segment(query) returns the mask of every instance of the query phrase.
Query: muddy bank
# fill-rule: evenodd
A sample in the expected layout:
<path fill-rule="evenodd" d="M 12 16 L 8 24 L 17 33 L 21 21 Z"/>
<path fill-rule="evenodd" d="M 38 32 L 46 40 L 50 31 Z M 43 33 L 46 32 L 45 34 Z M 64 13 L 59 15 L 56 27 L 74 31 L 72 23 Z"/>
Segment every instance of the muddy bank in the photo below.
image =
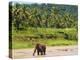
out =
<path fill-rule="evenodd" d="M 18 59 L 23 58 L 34 58 L 38 57 L 37 58 L 40 57 L 48 57 L 61 56 L 73 55 L 77 55 L 78 53 L 78 47 L 76 46 L 55 46 L 51 47 L 47 46 L 47 48 L 46 55 L 40 56 L 42 55 L 37 56 L 37 54 L 36 53 L 34 57 L 33 54 L 33 52 L 34 48 L 24 49 L 13 49 L 12 52 L 12 57 L 14 58 L 18 58 L 16 59 L 20 58 Z"/>

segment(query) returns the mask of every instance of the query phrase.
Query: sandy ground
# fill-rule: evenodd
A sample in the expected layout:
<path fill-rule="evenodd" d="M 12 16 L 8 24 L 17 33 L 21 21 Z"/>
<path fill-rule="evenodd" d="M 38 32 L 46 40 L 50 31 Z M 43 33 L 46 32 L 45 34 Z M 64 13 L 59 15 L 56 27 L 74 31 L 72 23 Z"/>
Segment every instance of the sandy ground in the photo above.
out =
<path fill-rule="evenodd" d="M 47 46 L 47 48 L 46 55 L 42 55 L 41 57 L 41 55 L 37 56 L 37 54 L 36 53 L 34 57 L 33 54 L 32 56 L 34 48 L 26 49 L 13 49 L 12 52 L 12 57 L 17 59 L 20 58 L 18 59 L 23 58 L 34 58 L 38 57 L 37 58 L 42 57 L 49 57 L 58 56 L 62 56 L 73 55 L 77 55 L 78 53 L 78 47 L 76 46 L 55 46 L 51 47 Z"/>

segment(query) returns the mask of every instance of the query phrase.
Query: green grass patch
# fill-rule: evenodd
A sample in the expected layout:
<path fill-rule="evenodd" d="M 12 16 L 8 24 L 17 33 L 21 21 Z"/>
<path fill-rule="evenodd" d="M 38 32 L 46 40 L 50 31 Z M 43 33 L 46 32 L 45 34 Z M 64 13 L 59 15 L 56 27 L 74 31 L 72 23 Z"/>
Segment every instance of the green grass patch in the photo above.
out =
<path fill-rule="evenodd" d="M 48 46 L 63 46 L 72 45 L 76 45 L 77 43 L 77 41 L 73 40 L 48 40 L 47 43 Z"/>
<path fill-rule="evenodd" d="M 12 47 L 13 49 L 26 48 L 32 48 L 34 46 L 30 43 L 32 42 L 24 41 L 13 41 L 12 43 Z"/>
<path fill-rule="evenodd" d="M 75 40 L 64 40 L 56 39 L 58 40 L 51 39 L 47 39 L 43 40 L 45 39 L 42 39 L 38 40 L 34 41 L 36 42 L 30 41 L 21 41 L 23 40 L 19 41 L 20 40 L 14 41 L 12 43 L 12 48 L 15 49 L 27 48 L 31 48 L 35 46 L 34 45 L 38 42 L 39 43 L 46 44 L 48 46 L 64 46 L 73 45 L 77 45 L 77 41 Z"/>
<path fill-rule="evenodd" d="M 72 45 L 76 45 L 78 40 L 77 39 L 77 29 L 73 28 L 58 29 L 50 28 L 36 28 L 38 29 L 34 28 L 28 27 L 30 28 L 25 29 L 27 30 L 18 31 L 14 29 L 12 31 L 12 48 L 15 49 L 26 48 L 30 48 L 35 47 L 33 46 L 37 43 L 42 43 L 47 45 L 48 46 L 59 46 Z M 65 34 L 69 35 L 68 36 L 67 39 L 65 39 Z M 50 35 L 55 36 L 57 37 L 55 38 L 49 38 L 52 36 Z M 39 37 L 41 34 L 43 37 L 44 38 Z M 27 38 L 29 37 L 34 37 L 31 39 Z M 47 38 L 46 36 L 47 33 Z M 39 38 L 34 38 L 37 37 Z"/>

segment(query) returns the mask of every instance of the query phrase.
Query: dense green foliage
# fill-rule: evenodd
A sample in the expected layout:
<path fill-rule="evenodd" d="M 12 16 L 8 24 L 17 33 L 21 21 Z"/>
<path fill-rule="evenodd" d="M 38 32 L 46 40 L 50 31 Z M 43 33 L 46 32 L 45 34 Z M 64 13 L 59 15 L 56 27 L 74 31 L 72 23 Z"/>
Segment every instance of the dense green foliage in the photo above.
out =
<path fill-rule="evenodd" d="M 36 4 L 31 3 L 33 4 L 27 4 L 23 3 L 21 4 L 16 2 L 15 1 L 13 5 L 10 1 L 9 7 L 10 5 L 9 13 L 10 11 L 10 15 L 12 12 L 12 18 L 9 19 L 12 20 L 13 25 L 17 28 L 15 29 L 23 29 L 29 27 L 35 27 L 35 28 L 39 27 L 43 28 L 42 27 L 46 28 L 50 27 L 48 28 L 77 28 L 77 23 L 78 19 L 77 14 L 78 16 L 77 11 L 78 13 L 77 8 L 77 6 L 72 5 L 68 6 L 70 5 L 61 5 L 47 4 L 44 3 L 40 4 L 38 4 L 34 3 Z"/>
<path fill-rule="evenodd" d="M 24 3 L 14 2 L 10 2 L 9 5 L 9 16 L 10 32 L 9 32 L 11 39 L 10 37 L 10 42 L 13 42 L 11 43 L 13 44 L 8 47 L 13 48 L 27 48 L 32 47 L 37 43 L 41 43 L 45 44 L 44 43 L 49 46 L 53 46 L 58 45 L 58 46 L 63 45 L 73 45 L 77 44 L 77 38 L 78 40 L 77 36 L 78 16 L 78 7 L 74 5 L 63 5 L 49 4 L 49 3 L 47 4 L 43 3 L 39 4 L 35 3 Z M 11 40 L 12 38 L 12 41 Z"/>
<path fill-rule="evenodd" d="M 13 37 L 18 39 L 19 41 L 20 39 L 25 41 L 28 40 L 28 37 L 33 38 L 32 40 L 35 39 L 45 39 L 43 40 L 48 39 L 65 39 L 69 40 L 67 39 L 72 40 L 77 40 L 77 30 L 73 28 L 59 29 L 45 28 L 47 29 L 43 28 L 37 28 L 37 32 L 35 28 L 29 28 L 26 30 L 22 31 L 18 31 L 12 30 L 12 35 Z"/>

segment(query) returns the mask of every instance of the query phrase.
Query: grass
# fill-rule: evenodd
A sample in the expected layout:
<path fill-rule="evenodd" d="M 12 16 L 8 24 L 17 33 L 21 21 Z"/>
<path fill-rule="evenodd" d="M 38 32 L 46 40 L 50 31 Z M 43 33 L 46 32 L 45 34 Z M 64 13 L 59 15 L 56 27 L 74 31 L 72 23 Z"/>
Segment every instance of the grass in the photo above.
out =
<path fill-rule="evenodd" d="M 41 39 L 37 41 L 37 39 L 35 42 L 29 41 L 21 41 L 17 40 L 12 42 L 12 48 L 15 49 L 26 48 L 30 48 L 34 47 L 34 45 L 38 42 L 39 43 L 46 44 L 48 46 L 62 46 L 73 45 L 77 45 L 77 41 L 73 40 L 64 40 L 60 39 L 62 40 L 56 39 L 58 40 L 50 39 L 44 39 L 46 40 Z"/>
<path fill-rule="evenodd" d="M 77 33 L 77 30 L 74 28 L 68 28 L 62 29 L 50 28 L 36 28 L 38 29 L 34 28 L 27 28 L 26 30 L 22 31 L 20 31 L 12 30 L 12 35 L 16 36 L 17 35 L 30 35 L 43 34 L 55 34 L 59 32 L 63 32 L 67 33 L 72 34 L 72 35 Z"/>
<path fill-rule="evenodd" d="M 32 46 L 30 42 L 20 41 L 14 41 L 12 44 L 12 48 L 16 49 L 23 48 L 32 48 Z"/>
<path fill-rule="evenodd" d="M 47 45 L 50 46 L 59 46 L 72 45 L 76 45 L 78 43 L 76 41 L 68 40 L 53 40 L 55 41 L 51 40 L 49 41 L 47 41 Z"/>
<path fill-rule="evenodd" d="M 15 49 L 27 48 L 31 48 L 34 47 L 34 46 L 37 42 L 40 43 L 46 44 L 48 46 L 59 46 L 72 45 L 77 45 L 77 38 L 76 40 L 77 30 L 74 28 L 69 28 L 61 29 L 47 28 L 36 28 L 38 29 L 34 28 L 27 28 L 26 30 L 22 31 L 17 31 L 13 29 L 12 32 L 12 48 Z M 52 34 L 58 37 L 56 38 L 51 38 L 49 39 L 45 38 L 41 38 L 28 40 L 26 37 L 27 36 L 38 36 L 40 34 L 44 35 L 47 34 Z M 69 37 L 68 39 L 65 39 L 63 34 L 62 36 L 59 32 L 63 32 L 67 34 Z"/>

